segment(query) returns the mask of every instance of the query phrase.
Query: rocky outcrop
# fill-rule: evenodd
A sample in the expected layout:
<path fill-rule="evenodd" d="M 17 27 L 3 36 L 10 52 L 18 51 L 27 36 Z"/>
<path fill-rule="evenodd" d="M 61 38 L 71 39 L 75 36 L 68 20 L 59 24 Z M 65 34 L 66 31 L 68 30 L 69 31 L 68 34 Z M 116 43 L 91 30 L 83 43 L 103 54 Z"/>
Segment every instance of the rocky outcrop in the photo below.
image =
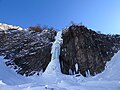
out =
<path fill-rule="evenodd" d="M 60 57 L 61 67 L 62 72 L 66 74 L 76 74 L 80 73 L 84 76 L 86 76 L 86 74 L 90 72 L 91 75 L 94 75 L 101 72 L 105 69 L 106 61 L 109 61 L 114 54 L 115 53 L 119 50 L 120 50 L 120 36 L 118 35 L 111 35 L 99 34 L 94 31 L 91 30 L 86 28 L 85 26 L 72 25 L 72 26 L 68 27 L 70 28 L 64 30 L 63 33 L 63 45 L 62 45 Z"/>
<path fill-rule="evenodd" d="M 28 76 L 31 75 L 36 74 L 34 73 L 39 73 L 40 71 L 44 71 L 51 59 L 51 49 L 52 43 L 54 40 L 55 34 L 56 36 L 56 31 L 54 30 L 46 30 L 46 29 L 41 32 L 37 32 L 29 30 L 25 31 L 26 30 L 19 31 L 21 30 L 15 30 L 10 29 L 12 30 L 1 31 L 0 34 L 0 55 L 2 55 L 6 57 L 4 58 L 9 60 L 6 63 L 7 67 L 8 66 L 12 67 L 17 70 L 16 71 L 17 73 Z"/>

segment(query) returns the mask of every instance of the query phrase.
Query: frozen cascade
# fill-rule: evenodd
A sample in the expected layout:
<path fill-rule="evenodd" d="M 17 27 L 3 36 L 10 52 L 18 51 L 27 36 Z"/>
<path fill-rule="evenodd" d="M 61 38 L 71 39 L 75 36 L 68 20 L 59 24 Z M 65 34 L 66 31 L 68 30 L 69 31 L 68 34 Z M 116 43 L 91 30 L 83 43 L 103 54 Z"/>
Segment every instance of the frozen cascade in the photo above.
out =
<path fill-rule="evenodd" d="M 63 41 L 62 36 L 62 31 L 59 31 L 55 37 L 55 40 L 52 46 L 52 48 L 51 52 L 52 56 L 51 60 L 46 69 L 44 73 L 45 74 L 58 74 L 59 73 L 60 75 L 61 72 L 59 60 L 60 51 L 60 47 Z"/>

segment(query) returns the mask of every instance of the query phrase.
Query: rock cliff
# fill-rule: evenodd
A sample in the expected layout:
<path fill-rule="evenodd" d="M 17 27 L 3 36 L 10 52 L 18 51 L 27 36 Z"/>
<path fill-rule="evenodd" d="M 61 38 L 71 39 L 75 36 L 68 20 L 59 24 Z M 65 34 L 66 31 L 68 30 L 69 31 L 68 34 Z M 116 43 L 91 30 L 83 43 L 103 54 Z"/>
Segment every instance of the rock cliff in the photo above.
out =
<path fill-rule="evenodd" d="M 120 50 L 120 35 L 111 35 L 99 34 L 92 30 L 85 27 L 86 26 L 78 25 L 71 25 L 71 26 L 63 30 L 62 33 L 63 43 L 61 47 L 60 56 L 60 61 L 61 69 L 62 73 L 67 74 L 77 74 L 81 73 L 84 76 L 86 76 L 88 72 L 92 75 L 94 75 L 101 72 L 105 69 L 106 62 L 110 60 L 113 55 L 119 50 Z M 39 75 L 39 72 L 44 72 L 51 59 L 51 47 L 55 39 L 54 39 L 56 35 L 56 31 L 52 29 L 44 29 L 38 30 L 37 26 L 37 31 L 29 30 L 31 29 L 23 30 L 13 29 L 1 30 L 0 33 L 0 55 L 2 55 L 7 59 L 6 64 L 7 66 L 15 68 L 17 73 L 28 76 L 35 74 L 35 73 Z"/>
<path fill-rule="evenodd" d="M 51 47 L 54 40 L 55 34 L 56 36 L 56 31 L 51 29 L 52 30 L 42 30 L 42 32 L 37 32 L 29 30 L 25 31 L 26 30 L 20 30 L 22 31 L 15 29 L 17 30 L 13 29 L 14 30 L 10 29 L 12 30 L 1 31 L 0 34 L 0 55 L 2 55 L 6 58 L 4 59 L 8 59 L 8 61 L 6 63 L 7 67 L 8 66 L 12 67 L 17 70 L 16 71 L 17 73 L 28 76 L 31 75 L 36 74 L 34 73 L 39 73 L 40 71 L 44 71 L 51 59 Z"/>
<path fill-rule="evenodd" d="M 115 53 L 119 50 L 120 50 L 120 36 L 118 35 L 111 35 L 99 34 L 94 31 L 91 30 L 86 28 L 85 26 L 80 25 L 73 25 L 68 28 L 64 30 L 63 31 L 63 42 L 61 50 L 60 58 L 61 62 L 61 69 L 63 73 L 68 74 L 76 74 L 80 73 L 85 76 L 86 76 L 86 74 L 90 72 L 91 75 L 94 75 L 103 71 L 105 67 L 106 62 L 109 61 L 114 54 Z"/>

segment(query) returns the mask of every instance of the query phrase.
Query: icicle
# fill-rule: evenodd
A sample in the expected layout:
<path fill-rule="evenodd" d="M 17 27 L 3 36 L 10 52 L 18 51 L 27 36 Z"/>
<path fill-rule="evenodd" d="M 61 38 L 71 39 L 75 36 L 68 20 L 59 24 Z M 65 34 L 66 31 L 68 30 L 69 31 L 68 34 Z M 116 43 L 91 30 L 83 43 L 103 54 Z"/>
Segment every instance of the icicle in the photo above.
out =
<path fill-rule="evenodd" d="M 76 62 L 75 67 L 77 73 L 78 70 L 78 64 Z"/>
<path fill-rule="evenodd" d="M 94 72 L 94 75 L 96 75 L 96 72 Z"/>
<path fill-rule="evenodd" d="M 69 75 L 73 75 L 72 71 L 73 70 L 69 69 Z"/>
<path fill-rule="evenodd" d="M 88 69 L 86 72 L 86 77 L 90 77 L 91 75 L 90 76 L 90 71 Z"/>
<path fill-rule="evenodd" d="M 90 71 L 88 69 L 88 77 L 92 76 L 90 75 Z"/>

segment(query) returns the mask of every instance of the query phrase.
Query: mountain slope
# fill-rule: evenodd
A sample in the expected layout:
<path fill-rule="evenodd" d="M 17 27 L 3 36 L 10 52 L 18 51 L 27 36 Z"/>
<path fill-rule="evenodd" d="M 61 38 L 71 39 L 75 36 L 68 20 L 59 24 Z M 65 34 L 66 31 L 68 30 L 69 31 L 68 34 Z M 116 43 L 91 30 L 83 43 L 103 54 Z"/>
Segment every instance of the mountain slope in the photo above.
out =
<path fill-rule="evenodd" d="M 3 57 L 0 56 L 0 80 L 1 80 L 6 84 L 11 85 L 15 85 L 19 84 L 17 85 L 28 83 L 27 78 L 23 77 L 20 75 L 11 70 L 10 68 L 5 65 L 5 59 L 4 61 Z M 30 82 L 30 81 L 29 80 L 29 82 Z M 0 88 L 0 90 L 1 90 L 1 89 Z"/>
<path fill-rule="evenodd" d="M 5 65 L 5 59 L 2 58 L 4 57 L 0 57 L 0 72 L 3 74 L 0 74 L 0 90 L 37 90 L 47 90 L 45 89 L 52 90 L 107 90 L 105 89 L 114 90 L 119 90 L 120 88 L 120 80 L 119 76 L 120 74 L 119 70 L 120 64 L 120 51 L 115 55 L 114 56 L 106 65 L 106 69 L 102 73 L 95 76 L 83 77 L 82 74 L 79 73 L 79 77 L 78 75 L 67 75 L 60 73 L 60 66 L 59 68 L 57 67 L 60 63 L 59 64 L 60 46 L 62 42 L 61 35 L 58 31 L 57 37 L 56 35 L 56 39 L 54 42 L 52 46 L 52 52 L 51 50 L 52 57 L 50 62 L 46 70 L 43 74 L 38 76 L 34 75 L 29 77 L 21 76 L 17 74 Z M 50 71 L 50 72 L 47 71 L 51 70 Z"/>
<path fill-rule="evenodd" d="M 6 62 L 7 65 L 11 67 L 11 66 L 16 69 L 16 70 L 19 74 L 28 76 L 37 73 L 39 74 L 39 72 L 44 71 L 50 61 L 51 57 L 51 47 L 54 40 L 55 34 L 56 36 L 56 31 L 52 30 L 47 30 L 45 29 L 41 31 L 43 32 L 37 32 L 29 30 L 21 30 L 23 31 L 17 30 L 15 30 L 11 29 L 13 30 L 8 30 L 0 32 L 0 55 L 3 55 L 5 59 L 9 59 L 10 60 Z"/>
<path fill-rule="evenodd" d="M 111 35 L 99 34 L 94 31 L 93 31 L 82 25 L 72 25 L 62 31 L 63 44 L 62 44 L 60 52 L 60 65 L 62 73 L 69 75 L 79 74 L 80 73 L 84 76 L 95 75 L 102 72 L 105 68 L 106 62 L 110 60 L 114 54 L 115 53 L 119 50 L 120 50 L 120 35 Z M 40 27 L 32 27 L 30 28 L 21 30 L 13 29 L 0 31 L 0 55 L 4 56 L 5 59 L 9 59 L 6 63 L 7 66 L 13 67 L 16 71 L 18 73 L 22 75 L 30 76 L 36 74 L 38 74 L 45 71 L 51 59 L 51 50 L 53 43 L 55 40 L 56 31 L 52 29 L 44 29 Z M 32 29 L 37 29 L 35 30 L 30 30 Z"/>
<path fill-rule="evenodd" d="M 24 29 L 19 26 L 10 25 L 2 23 L 0 23 L 0 31 L 3 31 L 13 29 L 22 30 Z"/>
<path fill-rule="evenodd" d="M 115 81 L 113 80 L 120 81 L 120 77 L 118 76 L 120 76 L 120 72 L 119 68 L 120 64 L 120 51 L 118 51 L 117 54 L 113 55 L 115 56 L 113 57 L 112 58 L 108 63 L 107 61 L 106 68 L 102 73 L 101 73 L 95 76 L 97 78 L 95 79 L 101 78 L 101 80 L 109 80 L 113 81 L 111 80 Z"/>

